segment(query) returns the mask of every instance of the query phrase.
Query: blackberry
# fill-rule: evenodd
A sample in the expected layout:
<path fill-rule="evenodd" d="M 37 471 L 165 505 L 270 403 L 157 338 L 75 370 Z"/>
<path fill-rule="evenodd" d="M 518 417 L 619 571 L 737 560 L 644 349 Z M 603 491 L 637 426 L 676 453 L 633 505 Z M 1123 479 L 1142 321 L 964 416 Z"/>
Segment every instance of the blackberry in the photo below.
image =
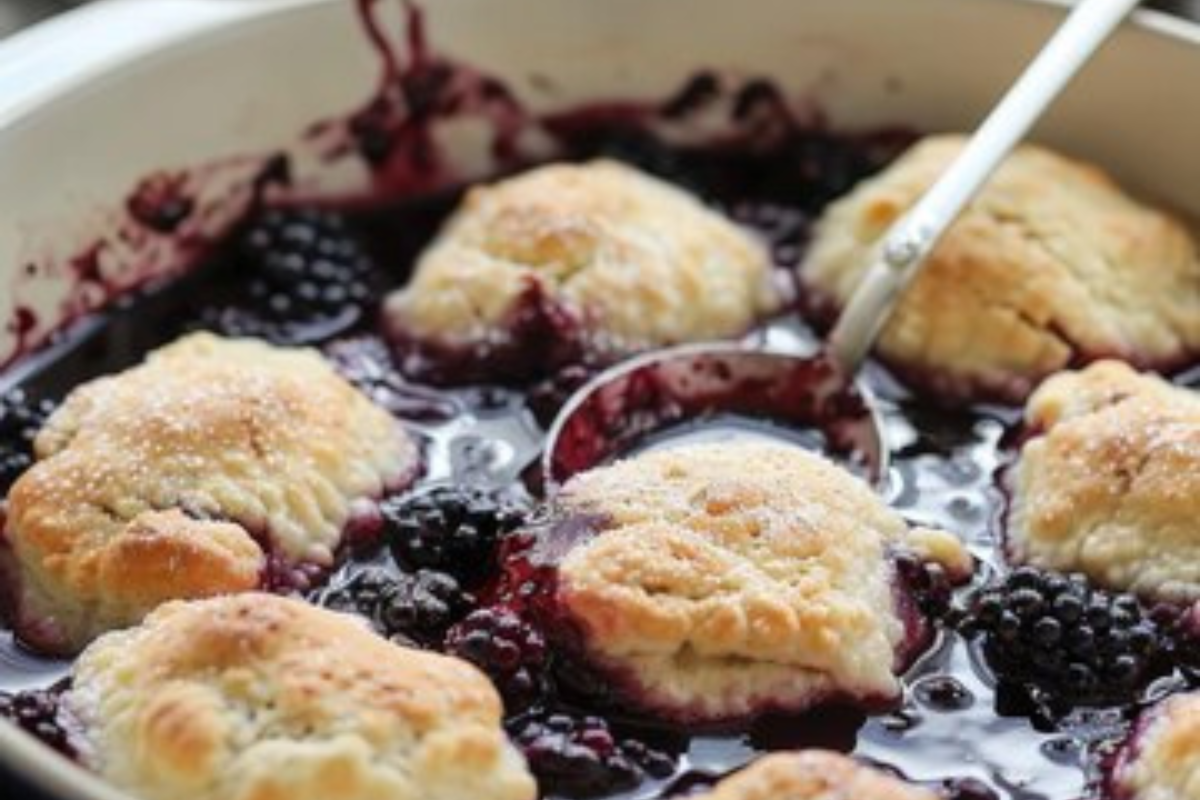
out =
<path fill-rule="evenodd" d="M 529 506 L 510 493 L 469 485 L 445 485 L 395 503 L 384 503 L 385 526 L 393 554 L 398 562 L 410 568 L 428 568 L 443 571 L 470 585 L 485 576 L 493 562 L 499 537 L 520 525 Z"/>
<path fill-rule="evenodd" d="M 466 613 L 475 598 L 462 590 L 458 582 L 450 575 L 430 570 L 420 570 L 414 573 L 394 573 L 381 567 L 372 567 L 358 572 L 345 583 L 319 593 L 316 599 L 317 603 L 333 610 L 355 613 L 368 619 L 381 634 L 405 643 L 413 642 L 427 644 L 436 643 L 450 626 Z"/>
<path fill-rule="evenodd" d="M 383 593 L 376 610 L 376 620 L 389 636 L 406 635 L 421 639 L 441 636 L 471 605 L 473 598 L 464 593 L 453 576 L 432 570 L 420 570 L 413 574 L 405 574 Z"/>
<path fill-rule="evenodd" d="M 5 717 L 51 747 L 68 756 L 72 756 L 74 751 L 69 720 L 60 703 L 61 692 L 55 688 L 45 690 L 30 690 L 13 694 L 0 692 L 0 717 Z"/>
<path fill-rule="evenodd" d="M 241 237 L 237 247 L 244 260 L 256 268 L 256 279 L 251 285 L 251 294 L 257 291 L 277 312 L 326 317 L 337 315 L 350 304 L 361 303 L 370 298 L 370 287 L 367 278 L 373 270 L 372 260 L 350 230 L 341 216 L 330 212 L 310 209 L 285 210 L 277 209 L 264 212 Z"/>
<path fill-rule="evenodd" d="M 256 217 L 236 242 L 236 260 L 248 276 L 245 300 L 205 311 L 203 323 L 229 335 L 254 336 L 283 344 L 305 342 L 324 337 L 356 321 L 373 294 L 373 261 L 348 227 L 342 217 L 334 213 L 311 209 L 270 209 Z"/>
<path fill-rule="evenodd" d="M 533 702 L 544 687 L 547 657 L 545 640 L 541 632 L 510 610 L 498 607 L 491 607 L 474 611 L 448 631 L 445 641 L 446 652 L 472 662 L 488 674 L 500 692 L 510 713 L 527 707 Z"/>
<path fill-rule="evenodd" d="M 616 738 L 604 719 L 596 717 L 577 718 L 564 714 L 553 714 L 542 718 L 522 720 L 512 734 L 516 744 L 522 750 L 543 794 L 566 795 L 573 797 L 591 797 L 607 795 L 632 789 L 648 775 L 658 778 L 667 778 L 675 771 L 675 758 L 648 747 L 640 740 Z"/>
<path fill-rule="evenodd" d="M 0 492 L 6 492 L 21 474 L 33 464 L 33 442 L 38 431 L 54 411 L 55 405 L 49 400 L 36 400 L 29 396 L 21 389 L 13 389 L 0 396 Z"/>
<path fill-rule="evenodd" d="M 1067 577 L 1023 566 L 1011 572 L 1002 582 L 984 591 L 969 608 L 962 623 L 964 633 L 981 636 L 983 653 L 1001 683 L 1046 692 L 1048 700 L 1062 706 L 1099 705 L 1131 699 L 1152 679 L 1166 672 L 1173 645 L 1167 632 L 1145 614 L 1135 598 L 1090 588 L 1082 576 Z"/>

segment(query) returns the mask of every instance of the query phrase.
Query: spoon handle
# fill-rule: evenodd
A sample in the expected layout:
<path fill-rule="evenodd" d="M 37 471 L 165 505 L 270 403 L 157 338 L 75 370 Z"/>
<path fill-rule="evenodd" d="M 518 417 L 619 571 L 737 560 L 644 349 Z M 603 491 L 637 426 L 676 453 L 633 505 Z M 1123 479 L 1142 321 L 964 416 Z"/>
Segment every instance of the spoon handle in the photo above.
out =
<path fill-rule="evenodd" d="M 906 214 L 897 221 L 883 239 L 876 258 L 837 321 L 829 337 L 829 354 L 849 374 L 854 374 L 890 316 L 904 288 L 913 279 L 940 238 L 1007 155 L 1019 143 L 1050 104 L 1140 0 L 1082 0 L 973 135 L 951 166 Z"/>

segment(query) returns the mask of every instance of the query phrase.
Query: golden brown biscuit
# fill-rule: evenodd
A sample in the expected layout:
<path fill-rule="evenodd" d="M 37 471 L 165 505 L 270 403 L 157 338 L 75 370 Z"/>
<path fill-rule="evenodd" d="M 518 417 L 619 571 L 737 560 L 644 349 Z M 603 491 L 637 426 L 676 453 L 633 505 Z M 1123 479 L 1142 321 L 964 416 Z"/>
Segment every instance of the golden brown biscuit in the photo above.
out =
<path fill-rule="evenodd" d="M 373 634 L 354 619 L 276 595 L 251 593 L 204 600 L 166 603 L 135 628 L 102 636 L 84 652 L 76 664 L 72 688 L 64 700 L 83 725 L 83 760 L 107 781 L 147 800 L 533 800 L 536 785 L 501 728 L 502 704 L 486 677 L 464 661 L 396 645 Z"/>
<path fill-rule="evenodd" d="M 418 450 L 395 421 L 340 378 L 314 351 L 280 349 L 252 340 L 228 340 L 196 333 L 152 353 L 142 366 L 77 387 L 35 439 L 37 462 L 14 484 L 9 495 L 5 532 L 9 577 L 17 583 L 16 628 L 26 640 L 46 651 L 75 651 L 102 631 L 135 623 L 162 601 L 253 589 L 264 583 L 269 557 L 276 565 L 330 565 L 344 529 L 358 505 L 412 479 L 417 468 Z"/>
<path fill-rule="evenodd" d="M 1172 218 L 1127 196 L 1100 169 L 1028 144 L 1012 154 L 938 246 L 884 331 L 876 352 L 902 372 L 931 390 L 959 397 L 986 395 L 1020 401 L 1040 379 L 1082 358 L 1117 357 L 1148 366 L 1174 365 L 1200 353 L 1200 262 L 1192 236 Z M 835 306 L 843 306 L 861 278 L 883 233 L 922 195 L 962 149 L 965 137 L 952 135 L 925 138 L 880 175 L 866 181 L 826 210 L 802 270 L 804 284 Z"/>
<path fill-rule="evenodd" d="M 531 315 L 546 314 L 577 330 L 588 350 L 612 355 L 678 342 L 738 336 L 779 305 L 765 250 L 747 234 L 682 191 L 662 181 L 613 161 L 597 161 L 585 164 L 553 164 L 470 192 L 435 242 L 422 255 L 411 284 L 387 298 L 387 322 L 399 338 L 451 350 L 491 348 L 516 343 Z M 557 343 L 536 341 L 543 351 Z"/>
<path fill-rule="evenodd" d="M 936 800 L 938 795 L 927 789 L 913 785 L 861 764 L 843 755 L 826 751 L 810 750 L 791 753 L 778 753 L 761 758 L 746 768 L 717 784 L 711 791 L 694 796 L 693 800 Z"/>
<path fill-rule="evenodd" d="M 1119 362 L 1099 362 L 1079 372 L 1062 373 L 1046 381 L 1028 401 L 1025 420 L 1036 435 L 1025 444 L 1011 475 L 1012 503 L 1009 518 L 1009 547 L 1014 560 L 1060 571 L 1081 571 L 1100 585 L 1165 600 L 1200 600 L 1200 397 L 1152 375 L 1141 375 Z"/>
<path fill-rule="evenodd" d="M 1200 797 L 1200 693 L 1174 696 L 1146 713 L 1124 751 L 1113 776 L 1113 785 L 1120 795 L 1135 800 L 1195 800 Z"/>
<path fill-rule="evenodd" d="M 568 551 L 559 568 L 558 602 L 582 634 L 587 658 L 637 703 L 668 717 L 686 720 L 735 719 L 770 709 L 799 710 L 836 695 L 871 701 L 894 699 L 900 688 L 894 672 L 919 635 L 913 614 L 899 603 L 890 551 L 908 545 L 906 524 L 861 481 L 821 458 L 791 446 L 749 441 L 679 447 L 656 451 L 584 473 L 566 483 L 557 501 L 565 516 L 594 520 L 600 534 Z M 954 570 L 965 562 L 962 545 L 950 535 L 929 533 L 913 539 L 914 550 L 948 554 Z"/>

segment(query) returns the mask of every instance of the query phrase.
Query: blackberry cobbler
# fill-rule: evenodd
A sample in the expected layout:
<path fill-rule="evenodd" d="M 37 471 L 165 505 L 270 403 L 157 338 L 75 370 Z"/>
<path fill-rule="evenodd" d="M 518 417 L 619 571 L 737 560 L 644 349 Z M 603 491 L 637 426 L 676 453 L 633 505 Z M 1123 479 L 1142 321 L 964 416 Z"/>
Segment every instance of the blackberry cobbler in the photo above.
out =
<path fill-rule="evenodd" d="M 733 91 L 707 74 L 667 104 L 617 115 L 590 108 L 538 122 L 556 146 L 553 164 L 514 157 L 494 178 L 447 193 L 386 198 L 352 211 L 275 201 L 268 192 L 191 273 L 69 331 L 0 400 L 5 638 L 0 713 L 133 796 L 177 800 L 676 798 L 724 800 L 1133 798 L 1195 800 L 1200 770 L 1196 599 L 1200 598 L 1200 404 L 1184 371 L 1172 380 L 1137 369 L 1188 366 L 1200 347 L 1200 259 L 1184 226 L 1124 193 L 1098 169 L 1031 145 L 1012 157 L 944 242 L 885 332 L 866 374 L 893 449 L 889 474 L 874 484 L 765 426 L 739 438 L 692 419 L 685 434 L 646 441 L 555 486 L 536 466 L 548 423 L 572 390 L 602 369 L 650 348 L 707 340 L 812 343 L 853 288 L 883 230 L 916 198 L 962 143 L 889 131 L 841 136 L 799 125 L 771 84 L 755 80 Z M 400 93 L 431 120 L 470 101 L 518 109 L 500 86 L 466 70 L 433 85 L 464 96 Z M 347 124 L 367 161 L 387 174 L 397 128 L 383 99 Z M 675 135 L 693 108 L 727 101 L 738 135 L 707 142 Z M 173 204 L 169 236 L 191 213 Z"/>

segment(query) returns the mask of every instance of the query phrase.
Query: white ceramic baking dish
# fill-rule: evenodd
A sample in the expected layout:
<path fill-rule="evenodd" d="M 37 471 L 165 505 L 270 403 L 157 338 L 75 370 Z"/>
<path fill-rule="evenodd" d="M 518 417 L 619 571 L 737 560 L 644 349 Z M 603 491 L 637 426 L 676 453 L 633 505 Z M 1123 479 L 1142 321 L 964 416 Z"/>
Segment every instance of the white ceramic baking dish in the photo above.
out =
<path fill-rule="evenodd" d="M 110 0 L 76 11 L 0 44 L 0 321 L 0 364 L 17 349 L 17 302 L 39 307 L 37 329 L 23 333 L 34 340 L 89 304 L 51 275 L 30 290 L 20 275 L 30 261 L 49 265 L 79 252 L 119 215 L 121 200 L 143 175 L 278 149 L 294 141 L 311 122 L 353 110 L 375 92 L 381 63 L 364 38 L 354 0 Z M 926 130 L 970 128 L 1062 16 L 1057 3 L 1005 0 L 603 0 L 429 0 L 425 12 L 434 47 L 502 77 L 531 107 L 544 108 L 604 97 L 662 97 L 700 66 L 769 76 L 843 128 L 896 123 Z M 1200 27 L 1144 11 L 1115 37 L 1036 133 L 1038 138 L 1105 165 L 1130 186 L 1193 215 L 1200 214 Z M 0 722 L 0 763 L 57 797 L 76 799 L 120 796 L 10 726 Z M 315 169 L 311 186 L 361 189 L 365 174 L 326 175 Z M 146 270 L 168 269 L 174 253 L 161 251 Z M 467 139 L 455 155 L 465 162 L 478 159 Z M 398 36 L 400 3 L 390 10 Z"/>

